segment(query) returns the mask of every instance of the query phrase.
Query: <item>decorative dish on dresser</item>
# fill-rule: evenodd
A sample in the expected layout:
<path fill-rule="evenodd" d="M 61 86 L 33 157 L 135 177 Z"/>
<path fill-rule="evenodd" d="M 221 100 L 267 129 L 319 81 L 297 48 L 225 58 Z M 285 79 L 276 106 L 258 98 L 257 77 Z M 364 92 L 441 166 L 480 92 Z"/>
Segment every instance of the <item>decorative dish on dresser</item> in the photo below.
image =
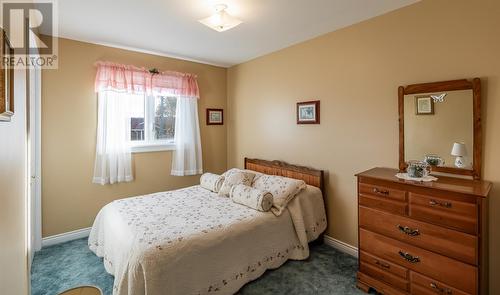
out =
<path fill-rule="evenodd" d="M 454 294 L 463 295 L 488 294 L 488 268 L 487 227 L 488 197 L 492 184 L 481 179 L 482 145 L 481 120 L 481 86 L 479 78 L 472 79 L 409 85 L 399 88 L 399 169 L 375 168 L 357 174 L 358 184 L 359 260 L 358 287 L 367 293 L 371 289 L 383 294 Z M 424 109 L 433 109 L 423 117 Z M 430 97 L 426 101 L 421 97 Z"/>

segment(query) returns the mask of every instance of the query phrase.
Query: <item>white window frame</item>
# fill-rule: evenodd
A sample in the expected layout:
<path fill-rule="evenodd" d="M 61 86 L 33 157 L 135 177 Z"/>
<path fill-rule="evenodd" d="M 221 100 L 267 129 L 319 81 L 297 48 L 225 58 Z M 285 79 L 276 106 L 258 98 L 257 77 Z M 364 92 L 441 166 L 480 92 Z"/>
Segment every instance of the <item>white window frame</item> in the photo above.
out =
<path fill-rule="evenodd" d="M 145 109 L 144 116 L 145 130 L 144 128 L 145 136 L 144 134 L 145 140 L 143 141 L 130 141 L 131 152 L 134 153 L 152 152 L 165 151 L 170 151 L 175 150 L 175 143 L 174 139 L 168 140 L 146 140 L 153 138 L 153 122 L 152 118 L 154 117 L 154 104 L 155 96 L 150 96 L 144 95 L 145 105 L 144 104 Z M 179 98 L 173 95 L 167 97 L 174 97 Z"/>

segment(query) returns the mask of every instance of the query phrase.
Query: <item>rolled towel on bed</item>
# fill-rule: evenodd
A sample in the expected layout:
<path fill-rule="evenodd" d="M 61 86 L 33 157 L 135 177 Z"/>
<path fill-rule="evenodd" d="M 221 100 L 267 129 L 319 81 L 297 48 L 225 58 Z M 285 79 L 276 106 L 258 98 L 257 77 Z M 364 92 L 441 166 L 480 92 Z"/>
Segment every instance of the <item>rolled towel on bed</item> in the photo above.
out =
<path fill-rule="evenodd" d="M 220 189 L 224 181 L 224 176 L 219 175 L 210 173 L 205 173 L 201 176 L 200 181 L 200 186 L 213 192 L 219 192 Z"/>
<path fill-rule="evenodd" d="M 247 186 L 248 185 L 239 184 L 232 187 L 230 193 L 230 197 L 234 202 L 251 208 L 259 211 L 266 212 L 270 210 L 273 204 L 273 195 L 269 192 Z"/>

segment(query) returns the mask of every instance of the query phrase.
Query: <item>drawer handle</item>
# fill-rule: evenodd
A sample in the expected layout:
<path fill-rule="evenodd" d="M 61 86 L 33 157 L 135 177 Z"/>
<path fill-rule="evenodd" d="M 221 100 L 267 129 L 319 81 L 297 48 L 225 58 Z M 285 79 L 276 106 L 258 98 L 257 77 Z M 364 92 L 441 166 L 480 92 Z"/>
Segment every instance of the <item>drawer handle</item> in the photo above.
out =
<path fill-rule="evenodd" d="M 452 207 L 452 203 L 450 202 L 440 202 L 432 199 L 432 200 L 429 201 L 429 205 L 432 206 L 438 206 L 446 208 L 450 208 Z"/>
<path fill-rule="evenodd" d="M 413 229 L 409 227 L 400 225 L 395 226 L 403 233 L 409 236 L 416 236 L 420 235 L 420 233 L 418 229 Z"/>
<path fill-rule="evenodd" d="M 386 195 L 386 196 L 390 194 L 390 192 L 386 190 L 380 190 L 377 188 L 373 188 L 373 192 L 377 194 Z"/>
<path fill-rule="evenodd" d="M 420 262 L 420 260 L 418 256 L 414 256 L 406 252 L 400 251 L 399 250 L 399 255 L 407 261 L 411 263 L 416 263 Z"/>
<path fill-rule="evenodd" d="M 436 283 L 432 282 L 431 281 L 430 286 L 431 288 L 442 294 L 452 294 L 452 290 L 451 290 L 447 288 L 440 288 Z"/>
<path fill-rule="evenodd" d="M 379 266 L 383 268 L 389 269 L 390 267 L 390 265 L 386 263 L 380 262 L 379 260 L 375 260 L 374 263 Z"/>

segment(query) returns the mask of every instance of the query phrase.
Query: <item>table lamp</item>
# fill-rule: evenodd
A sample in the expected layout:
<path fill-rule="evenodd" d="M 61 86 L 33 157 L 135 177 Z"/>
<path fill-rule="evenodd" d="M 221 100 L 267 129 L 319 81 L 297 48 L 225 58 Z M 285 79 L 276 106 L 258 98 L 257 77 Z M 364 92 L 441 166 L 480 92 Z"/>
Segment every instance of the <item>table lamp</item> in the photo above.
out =
<path fill-rule="evenodd" d="M 456 157 L 455 162 L 455 166 L 458 168 L 463 168 L 466 166 L 464 162 L 464 158 L 467 154 L 466 146 L 465 143 L 459 143 L 455 142 L 453 145 L 452 152 L 451 150 L 451 155 Z"/>

